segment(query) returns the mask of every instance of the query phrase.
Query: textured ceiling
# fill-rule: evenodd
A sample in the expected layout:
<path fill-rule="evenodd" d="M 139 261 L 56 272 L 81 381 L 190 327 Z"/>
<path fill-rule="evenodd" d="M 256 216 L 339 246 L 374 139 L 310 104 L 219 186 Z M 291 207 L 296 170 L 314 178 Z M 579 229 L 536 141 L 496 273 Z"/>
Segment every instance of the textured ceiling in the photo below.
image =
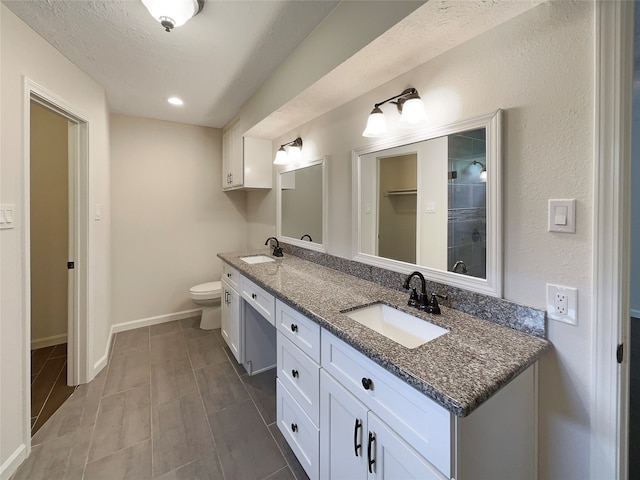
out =
<path fill-rule="evenodd" d="M 117 113 L 215 127 L 223 127 L 273 71 L 340 2 L 325 0 L 285 0 L 229 1 L 206 0 L 203 11 L 183 26 L 168 33 L 151 17 L 140 0 L 12 0 L 2 1 L 7 7 L 88 75 L 105 88 L 110 110 Z M 184 99 L 186 105 L 178 108 L 168 105 L 164 100 L 173 94 Z"/>

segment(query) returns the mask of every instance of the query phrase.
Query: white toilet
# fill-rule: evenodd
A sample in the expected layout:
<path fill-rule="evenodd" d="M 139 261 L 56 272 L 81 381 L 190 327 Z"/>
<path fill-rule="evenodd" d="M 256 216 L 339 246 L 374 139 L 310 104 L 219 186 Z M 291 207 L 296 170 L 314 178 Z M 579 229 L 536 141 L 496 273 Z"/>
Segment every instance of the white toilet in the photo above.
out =
<path fill-rule="evenodd" d="M 220 280 L 196 285 L 189 290 L 191 300 L 196 304 L 202 306 L 202 314 L 200 328 L 204 330 L 216 329 L 221 327 L 221 310 L 220 301 L 222 288 Z"/>

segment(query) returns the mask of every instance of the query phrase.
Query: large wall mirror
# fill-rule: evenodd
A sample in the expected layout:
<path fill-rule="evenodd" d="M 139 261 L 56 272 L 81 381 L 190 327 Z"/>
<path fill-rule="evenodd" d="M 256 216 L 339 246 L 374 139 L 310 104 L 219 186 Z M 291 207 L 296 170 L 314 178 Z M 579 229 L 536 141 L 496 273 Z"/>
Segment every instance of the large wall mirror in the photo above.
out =
<path fill-rule="evenodd" d="M 391 139 L 386 139 L 353 151 L 353 229 L 354 260 L 405 273 L 417 270 L 432 280 L 498 297 L 502 296 L 501 119 L 503 113 L 499 110 L 492 114 Z"/>
<path fill-rule="evenodd" d="M 277 234 L 279 238 L 288 243 L 317 251 L 325 252 L 326 230 L 327 226 L 326 215 L 327 210 L 326 205 L 327 198 L 326 165 L 327 156 L 301 165 L 287 167 L 278 173 L 277 192 Z"/>

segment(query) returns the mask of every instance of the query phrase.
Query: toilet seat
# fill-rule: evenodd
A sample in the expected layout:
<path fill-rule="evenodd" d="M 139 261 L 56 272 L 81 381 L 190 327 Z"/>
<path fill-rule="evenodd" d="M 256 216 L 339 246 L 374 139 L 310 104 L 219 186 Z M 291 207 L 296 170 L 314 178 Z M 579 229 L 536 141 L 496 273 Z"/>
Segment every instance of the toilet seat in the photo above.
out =
<path fill-rule="evenodd" d="M 195 300 L 210 300 L 220 298 L 222 289 L 221 286 L 221 281 L 214 281 L 197 285 L 193 287 L 189 290 L 191 298 Z"/>

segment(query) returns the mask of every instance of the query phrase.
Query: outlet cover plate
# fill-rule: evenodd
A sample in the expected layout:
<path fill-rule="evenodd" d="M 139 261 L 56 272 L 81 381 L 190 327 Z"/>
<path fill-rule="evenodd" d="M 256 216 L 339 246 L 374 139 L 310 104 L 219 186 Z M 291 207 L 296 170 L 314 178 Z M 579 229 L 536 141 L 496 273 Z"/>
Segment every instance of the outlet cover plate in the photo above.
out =
<path fill-rule="evenodd" d="M 555 320 L 574 325 L 577 325 L 577 289 L 575 288 L 551 284 L 547 284 L 547 314 L 549 319 Z M 562 309 L 566 309 L 566 313 L 562 313 Z"/>

